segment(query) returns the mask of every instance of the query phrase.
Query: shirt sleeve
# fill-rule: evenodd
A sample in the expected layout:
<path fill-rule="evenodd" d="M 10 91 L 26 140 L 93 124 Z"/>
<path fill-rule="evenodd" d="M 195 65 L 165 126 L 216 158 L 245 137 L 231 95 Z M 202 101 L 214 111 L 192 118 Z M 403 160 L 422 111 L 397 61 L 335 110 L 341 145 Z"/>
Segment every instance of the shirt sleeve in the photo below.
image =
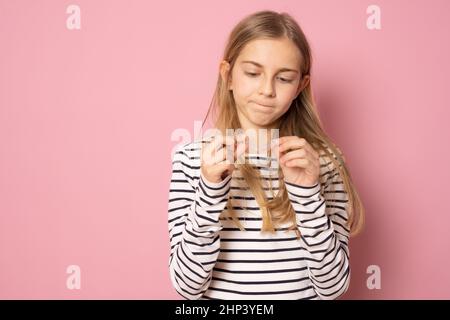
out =
<path fill-rule="evenodd" d="M 208 288 L 211 281 L 212 271 L 220 251 L 220 240 L 219 233 L 222 228 L 219 218 L 220 214 L 225 208 L 230 188 L 231 175 L 219 183 L 211 183 L 201 173 L 196 184 L 194 180 L 194 168 L 189 158 L 183 150 L 179 149 L 174 154 L 172 162 L 172 170 L 169 195 L 168 216 L 168 223 L 170 242 L 170 251 L 169 266 L 171 281 L 177 292 L 186 299 L 199 299 Z"/>
<path fill-rule="evenodd" d="M 348 290 L 350 276 L 349 251 L 348 246 L 350 229 L 346 226 L 348 218 L 347 208 L 348 198 L 343 186 L 338 170 L 334 168 L 325 174 L 327 178 L 323 194 L 321 194 L 320 183 L 310 187 L 285 182 L 289 197 L 297 218 L 297 224 L 306 249 L 306 260 L 311 282 L 316 293 L 321 299 L 336 299 Z"/>

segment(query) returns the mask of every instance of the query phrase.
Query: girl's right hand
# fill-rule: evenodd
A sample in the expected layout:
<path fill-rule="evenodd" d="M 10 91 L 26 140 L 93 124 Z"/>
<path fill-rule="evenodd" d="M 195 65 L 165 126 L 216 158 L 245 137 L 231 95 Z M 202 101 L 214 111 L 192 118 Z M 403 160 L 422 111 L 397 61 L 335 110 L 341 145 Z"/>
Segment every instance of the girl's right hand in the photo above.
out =
<path fill-rule="evenodd" d="M 248 149 L 248 137 L 244 135 L 234 136 L 224 136 L 220 134 L 212 137 L 214 138 L 207 144 L 202 144 L 201 161 L 201 174 L 209 181 L 213 183 L 218 183 L 224 180 L 227 176 L 231 175 L 235 167 L 235 163 Z M 227 149 L 230 154 L 227 159 Z"/>

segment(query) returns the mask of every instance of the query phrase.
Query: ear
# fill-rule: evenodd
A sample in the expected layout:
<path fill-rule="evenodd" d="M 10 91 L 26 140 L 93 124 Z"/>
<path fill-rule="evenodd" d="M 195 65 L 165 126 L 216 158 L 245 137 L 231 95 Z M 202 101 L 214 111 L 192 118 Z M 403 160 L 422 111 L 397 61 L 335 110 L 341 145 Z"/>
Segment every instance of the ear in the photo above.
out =
<path fill-rule="evenodd" d="M 230 83 L 228 90 L 232 90 L 231 81 L 231 71 L 230 73 L 231 68 L 229 62 L 225 60 L 222 60 L 219 67 L 221 76 L 223 82 L 227 84 Z"/>
<path fill-rule="evenodd" d="M 304 90 L 309 83 L 310 79 L 310 76 L 308 75 L 304 75 L 306 76 L 303 76 L 299 84 L 296 94 L 296 99 L 300 93 Z"/>

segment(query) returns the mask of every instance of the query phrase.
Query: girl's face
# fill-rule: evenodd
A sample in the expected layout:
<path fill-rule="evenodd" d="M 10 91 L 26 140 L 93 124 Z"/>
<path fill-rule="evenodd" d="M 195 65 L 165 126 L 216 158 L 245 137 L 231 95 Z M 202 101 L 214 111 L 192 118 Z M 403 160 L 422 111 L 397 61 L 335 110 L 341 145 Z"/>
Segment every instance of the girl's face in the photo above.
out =
<path fill-rule="evenodd" d="M 236 61 L 230 76 L 229 89 L 231 89 L 235 100 L 239 119 L 243 129 L 276 128 L 276 122 L 289 108 L 292 102 L 309 82 L 309 76 L 301 77 L 300 67 L 302 60 L 299 50 L 288 38 L 281 39 L 260 39 L 249 42 L 242 50 Z M 228 62 L 223 61 L 221 67 L 222 77 L 229 68 Z"/>

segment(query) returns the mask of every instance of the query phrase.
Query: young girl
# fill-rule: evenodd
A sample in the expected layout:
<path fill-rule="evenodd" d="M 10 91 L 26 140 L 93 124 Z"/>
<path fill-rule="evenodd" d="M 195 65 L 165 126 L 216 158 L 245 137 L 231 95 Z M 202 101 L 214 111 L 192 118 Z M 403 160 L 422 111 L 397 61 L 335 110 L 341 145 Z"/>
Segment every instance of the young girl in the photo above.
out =
<path fill-rule="evenodd" d="M 169 263 L 171 280 L 178 293 L 186 299 L 336 299 L 347 290 L 350 278 L 349 251 L 349 236 L 359 233 L 363 225 L 364 209 L 352 182 L 341 151 L 324 132 L 313 99 L 310 81 L 311 67 L 311 50 L 306 38 L 296 21 L 289 14 L 270 11 L 260 11 L 242 19 L 231 32 L 220 67 L 216 91 L 210 108 L 217 112 L 214 125 L 224 135 L 205 140 L 199 140 L 179 146 L 174 154 L 169 197 L 168 221 L 171 249 Z M 268 147 L 270 156 L 250 156 L 245 140 L 233 141 L 233 136 L 225 135 L 226 129 L 257 130 L 272 129 L 278 130 L 280 138 Z M 223 146 L 230 143 L 241 146 L 236 156 L 244 156 L 244 164 L 224 160 L 228 154 Z M 203 161 L 211 158 L 214 153 L 216 161 Z M 278 161 L 279 165 L 273 167 L 273 161 Z"/>

